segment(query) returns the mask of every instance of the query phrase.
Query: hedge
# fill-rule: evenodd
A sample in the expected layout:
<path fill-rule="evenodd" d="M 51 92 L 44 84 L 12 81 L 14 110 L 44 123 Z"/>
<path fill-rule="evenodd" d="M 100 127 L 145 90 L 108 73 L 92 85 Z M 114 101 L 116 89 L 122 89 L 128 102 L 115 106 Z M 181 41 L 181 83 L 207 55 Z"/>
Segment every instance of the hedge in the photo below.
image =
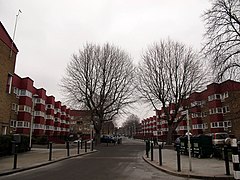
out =
<path fill-rule="evenodd" d="M 0 135 L 0 156 L 11 155 L 12 153 L 12 142 L 14 139 L 13 140 L 13 135 Z M 18 144 L 18 152 L 25 152 L 29 150 L 29 137 L 27 136 L 21 135 L 21 142 L 22 143 Z"/>

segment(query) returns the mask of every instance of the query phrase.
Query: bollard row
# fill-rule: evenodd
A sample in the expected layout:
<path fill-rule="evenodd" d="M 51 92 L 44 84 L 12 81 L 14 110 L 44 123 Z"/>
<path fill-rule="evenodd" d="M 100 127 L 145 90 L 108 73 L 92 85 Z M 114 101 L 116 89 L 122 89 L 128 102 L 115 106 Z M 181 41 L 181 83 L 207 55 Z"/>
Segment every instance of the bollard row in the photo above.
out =
<path fill-rule="evenodd" d="M 17 169 L 17 165 L 18 149 L 18 145 L 16 141 L 12 141 L 12 146 L 13 162 L 13 169 Z M 87 152 L 87 141 L 82 141 L 81 140 L 81 144 L 80 143 L 78 140 L 77 149 L 77 154 L 80 154 L 80 144 L 81 146 L 81 149 L 83 149 L 83 142 L 84 142 L 85 148 L 85 152 Z M 54 143 L 50 142 L 49 142 L 47 146 L 47 149 L 49 149 L 49 156 L 48 161 L 52 161 L 52 151 L 53 147 L 52 144 Z M 66 143 L 67 157 L 71 156 L 70 155 L 70 144 L 68 140 Z M 93 151 L 93 148 L 94 144 L 93 140 L 91 140 L 90 145 L 90 150 Z"/>

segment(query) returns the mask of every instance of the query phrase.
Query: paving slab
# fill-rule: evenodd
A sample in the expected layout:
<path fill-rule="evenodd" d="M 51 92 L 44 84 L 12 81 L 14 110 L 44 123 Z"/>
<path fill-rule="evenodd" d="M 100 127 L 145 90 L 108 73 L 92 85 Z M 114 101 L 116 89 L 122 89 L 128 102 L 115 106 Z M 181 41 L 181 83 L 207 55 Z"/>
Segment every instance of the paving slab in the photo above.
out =
<path fill-rule="evenodd" d="M 162 149 L 162 166 L 159 165 L 159 151 L 158 149 L 154 149 L 153 154 L 153 161 L 151 161 L 150 154 L 149 152 L 149 158 L 147 158 L 144 154 L 143 158 L 145 161 L 162 171 L 178 176 L 188 177 L 202 179 L 233 179 L 233 166 L 232 162 L 229 162 L 230 170 L 230 175 L 226 175 L 225 161 L 223 160 L 212 158 L 201 158 L 191 157 L 190 161 L 188 155 L 180 155 L 181 163 L 181 170 L 182 171 L 178 172 L 177 165 L 177 153 L 175 150 L 171 149 Z M 191 170 L 190 172 L 190 168 L 189 161 L 191 164 Z"/>

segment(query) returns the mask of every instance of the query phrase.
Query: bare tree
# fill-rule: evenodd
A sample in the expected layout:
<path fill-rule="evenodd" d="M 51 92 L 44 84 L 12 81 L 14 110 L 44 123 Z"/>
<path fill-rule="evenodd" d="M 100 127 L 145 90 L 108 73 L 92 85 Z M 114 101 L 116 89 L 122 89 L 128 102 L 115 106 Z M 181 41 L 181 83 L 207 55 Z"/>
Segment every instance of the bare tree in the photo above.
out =
<path fill-rule="evenodd" d="M 124 130 L 125 136 L 126 134 L 131 137 L 135 134 L 133 133 L 136 133 L 137 127 L 138 126 L 140 122 L 140 118 L 136 115 L 135 114 L 131 114 L 131 115 L 127 117 L 126 122 L 125 120 L 122 126 L 122 127 Z"/>
<path fill-rule="evenodd" d="M 204 54 L 209 57 L 210 61 L 211 61 L 214 72 L 216 74 L 217 80 L 220 80 L 228 78 L 238 78 L 240 64 L 239 60 L 240 56 L 240 48 L 239 50 L 240 44 L 240 0 L 212 0 L 212 8 L 206 11 L 203 16 L 206 26 L 206 32 L 204 36 L 206 40 L 203 49 Z"/>
<path fill-rule="evenodd" d="M 106 44 L 102 46 L 93 44 L 87 44 L 78 54 L 74 54 L 73 57 L 66 70 L 66 74 L 62 81 L 61 85 L 65 96 L 69 103 L 74 104 L 92 111 L 94 127 L 96 132 L 96 137 L 99 141 L 102 124 L 106 121 L 112 121 L 116 115 L 122 112 L 127 106 L 133 102 L 131 97 L 133 92 L 133 85 L 132 87 L 134 76 L 134 67 L 130 58 L 127 53 L 112 45 Z"/>
<path fill-rule="evenodd" d="M 204 82 L 205 75 L 202 70 L 202 65 L 199 60 L 197 54 L 190 48 L 188 48 L 180 43 L 169 40 L 167 41 L 161 41 L 160 43 L 156 43 L 149 47 L 143 55 L 142 58 L 143 61 L 139 64 L 138 75 L 138 89 L 141 93 L 141 98 L 146 101 L 151 103 L 156 111 L 158 109 L 161 107 L 163 108 L 165 115 L 164 119 L 168 121 L 168 128 L 167 143 L 171 145 L 172 139 L 172 134 L 178 125 L 182 120 L 185 117 L 177 118 L 177 114 L 179 113 L 179 109 L 182 104 L 183 100 L 187 98 L 192 92 L 199 90 L 202 86 Z M 172 112 L 168 107 L 172 105 L 174 104 Z"/>

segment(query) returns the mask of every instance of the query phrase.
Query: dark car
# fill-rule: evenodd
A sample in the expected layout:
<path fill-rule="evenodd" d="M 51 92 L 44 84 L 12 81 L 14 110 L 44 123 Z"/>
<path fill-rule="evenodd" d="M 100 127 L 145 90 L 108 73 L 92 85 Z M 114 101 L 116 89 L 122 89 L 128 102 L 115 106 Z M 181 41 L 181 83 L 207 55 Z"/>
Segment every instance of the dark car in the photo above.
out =
<path fill-rule="evenodd" d="M 116 143 L 116 139 L 115 139 L 111 136 L 107 135 L 103 135 L 100 140 L 101 140 L 101 143 Z"/>

